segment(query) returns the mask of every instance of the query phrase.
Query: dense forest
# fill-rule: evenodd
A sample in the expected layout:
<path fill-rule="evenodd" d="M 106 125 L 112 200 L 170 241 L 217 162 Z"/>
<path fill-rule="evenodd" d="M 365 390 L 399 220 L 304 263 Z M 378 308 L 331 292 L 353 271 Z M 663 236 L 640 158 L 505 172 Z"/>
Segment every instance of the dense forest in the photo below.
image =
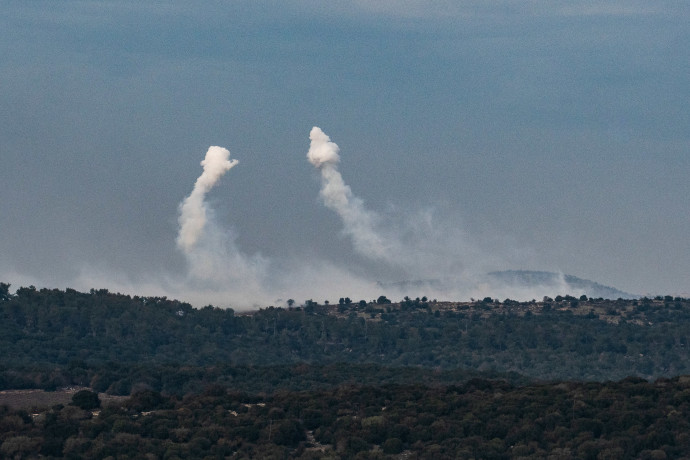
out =
<path fill-rule="evenodd" d="M 134 459 L 229 458 L 316 459 L 320 458 L 401 459 L 489 458 L 610 459 L 640 458 L 645 459 L 685 458 L 690 449 L 690 379 L 683 377 L 650 382 L 630 377 L 619 382 L 557 383 L 516 386 L 500 380 L 470 379 L 466 384 L 437 387 L 410 385 L 347 386 L 310 392 L 278 391 L 266 395 L 231 391 L 221 386 L 209 386 L 202 393 L 173 398 L 147 389 L 136 393 L 121 404 L 100 408 L 97 395 L 86 390 L 75 394 L 71 405 L 59 405 L 37 412 L 0 408 L 0 455 L 4 458 L 105 458 Z"/>
<path fill-rule="evenodd" d="M 307 301 L 305 305 L 286 308 L 269 307 L 245 314 L 209 306 L 198 310 L 185 303 L 164 298 L 132 297 L 97 289 L 85 294 L 72 290 L 21 288 L 12 296 L 5 284 L 0 301 L 0 388 L 53 388 L 70 384 L 89 385 L 99 390 L 125 395 L 140 381 L 158 390 L 182 391 L 163 381 L 170 372 L 182 379 L 195 368 L 284 366 L 289 365 L 370 364 L 393 368 L 428 368 L 441 371 L 460 370 L 517 374 L 541 380 L 617 380 L 630 376 L 652 379 L 690 373 L 690 300 L 676 297 L 633 300 L 612 300 L 563 297 L 523 303 L 486 299 L 462 303 L 438 302 L 424 298 L 393 303 L 383 295 L 372 302 L 351 302 L 345 297 L 336 306 Z"/>
<path fill-rule="evenodd" d="M 22 287 L 12 294 L 8 285 L 0 282 L 0 390 L 84 388 L 85 393 L 129 396 L 123 403 L 96 408 L 99 402 L 14 409 L 0 406 L 0 456 L 12 458 L 57 457 L 135 458 L 145 451 L 155 458 L 459 458 L 545 457 L 559 453 L 557 458 L 675 458 L 689 453 L 690 381 L 682 375 L 690 373 L 690 299 L 669 296 L 631 300 L 561 296 L 524 302 L 486 298 L 467 302 L 441 302 L 424 297 L 393 302 L 384 295 L 375 300 L 354 302 L 345 296 L 332 304 L 310 300 L 303 304 L 241 313 L 209 306 L 197 309 L 184 302 L 164 298 L 129 296 L 102 290 L 80 291 Z"/>

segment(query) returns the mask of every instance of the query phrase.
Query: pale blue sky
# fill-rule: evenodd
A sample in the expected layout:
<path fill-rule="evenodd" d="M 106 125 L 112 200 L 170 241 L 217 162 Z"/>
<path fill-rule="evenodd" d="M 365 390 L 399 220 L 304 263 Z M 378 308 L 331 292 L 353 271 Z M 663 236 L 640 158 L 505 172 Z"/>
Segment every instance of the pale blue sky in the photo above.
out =
<path fill-rule="evenodd" d="M 319 201 L 319 177 L 305 158 L 311 126 L 319 126 L 341 147 L 341 175 L 367 208 L 400 229 L 427 212 L 466 271 L 529 269 L 561 271 L 639 294 L 690 294 L 690 111 L 690 12 L 686 2 L 449 1 L 323 2 L 41 1 L 9 1 L 0 4 L 0 278 L 14 283 L 83 288 L 90 281 L 102 288 L 109 275 L 118 280 L 112 287 L 157 276 L 185 276 L 185 259 L 176 249 L 177 207 L 201 172 L 199 162 L 210 145 L 226 146 L 240 162 L 208 196 L 221 226 L 234 232 L 238 250 L 247 255 L 260 253 L 277 267 L 323 262 L 389 281 L 399 273 L 372 263 L 354 253 L 337 217 Z"/>

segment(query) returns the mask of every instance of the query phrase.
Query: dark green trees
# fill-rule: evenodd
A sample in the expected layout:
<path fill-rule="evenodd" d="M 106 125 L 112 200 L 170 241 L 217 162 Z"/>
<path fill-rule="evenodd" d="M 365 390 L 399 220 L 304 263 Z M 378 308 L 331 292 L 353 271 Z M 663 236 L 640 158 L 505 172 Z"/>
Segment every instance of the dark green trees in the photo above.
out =
<path fill-rule="evenodd" d="M 101 402 L 97 393 L 87 390 L 81 390 L 73 395 L 71 404 L 82 409 L 87 410 L 91 410 L 100 407 Z"/>
<path fill-rule="evenodd" d="M 3 302 L 9 300 L 10 296 L 9 292 L 10 284 L 6 283 L 0 282 L 0 302 Z"/>

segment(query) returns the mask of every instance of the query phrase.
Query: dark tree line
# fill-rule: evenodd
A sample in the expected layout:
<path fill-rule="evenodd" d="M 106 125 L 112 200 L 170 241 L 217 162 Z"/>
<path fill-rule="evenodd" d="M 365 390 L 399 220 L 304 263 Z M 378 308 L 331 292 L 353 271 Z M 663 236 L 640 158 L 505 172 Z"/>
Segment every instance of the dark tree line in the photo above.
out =
<path fill-rule="evenodd" d="M 85 294 L 72 290 L 21 288 L 12 296 L 5 284 L 0 293 L 0 388 L 61 386 L 60 382 L 110 386 L 123 367 L 148 366 L 155 380 L 156 369 L 174 366 L 207 367 L 220 364 L 238 366 L 271 366 L 305 363 L 313 365 L 348 364 L 375 364 L 388 367 L 421 367 L 450 370 L 457 369 L 518 373 L 533 378 L 550 379 L 613 380 L 633 375 L 645 378 L 668 377 L 690 372 L 690 300 L 669 297 L 636 301 L 600 301 L 562 298 L 539 303 L 479 301 L 471 306 L 442 306 L 423 297 L 394 304 L 382 295 L 377 301 L 361 304 L 321 305 L 313 301 L 303 307 L 262 309 L 251 314 L 238 315 L 232 310 L 213 307 L 194 309 L 188 304 L 164 298 L 132 297 L 97 289 Z M 134 380 L 109 389 L 117 393 L 129 391 L 143 376 L 133 376 Z M 592 306 L 588 314 L 573 314 L 572 300 Z"/>

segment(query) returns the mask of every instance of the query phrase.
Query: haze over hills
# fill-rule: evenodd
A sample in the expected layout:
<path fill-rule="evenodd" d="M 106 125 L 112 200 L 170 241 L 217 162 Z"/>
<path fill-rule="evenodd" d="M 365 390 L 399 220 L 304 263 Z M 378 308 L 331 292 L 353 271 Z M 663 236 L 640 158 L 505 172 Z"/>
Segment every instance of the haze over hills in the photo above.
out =
<path fill-rule="evenodd" d="M 637 294 L 633 294 L 589 280 L 566 274 L 546 271 L 517 270 L 493 271 L 475 281 L 477 286 L 474 290 L 478 294 L 499 298 L 508 298 L 520 300 L 540 299 L 545 296 L 553 297 L 559 295 L 571 295 L 579 297 L 583 295 L 592 298 L 615 299 L 636 299 L 641 297 Z M 444 279 L 431 279 L 429 280 L 413 280 L 390 283 L 377 283 L 382 288 L 393 288 L 399 291 L 409 289 L 422 290 L 426 288 L 431 290 L 448 289 L 448 284 L 452 282 Z"/>
<path fill-rule="evenodd" d="M 219 363 L 262 366 L 304 363 L 317 364 L 374 364 L 397 367 L 420 366 L 431 368 L 506 371 L 541 379 L 615 379 L 633 375 L 648 378 L 677 375 L 690 369 L 687 329 L 690 319 L 690 299 L 668 296 L 651 298 L 606 300 L 588 296 L 575 297 L 566 293 L 547 299 L 521 301 L 486 297 L 470 302 L 451 302 L 424 297 L 396 302 L 383 295 L 372 301 L 342 298 L 336 303 L 309 301 L 284 308 L 272 307 L 241 313 L 210 306 L 195 310 L 190 304 L 161 297 L 142 297 L 111 293 L 104 289 L 81 293 L 74 290 L 20 288 L 12 295 L 6 283 L 0 283 L 0 364 L 7 372 L 0 372 L 0 386 L 19 387 L 11 369 L 29 368 L 50 373 L 78 359 L 89 368 L 99 369 L 109 362 L 128 364 L 204 366 Z M 121 378 L 112 377 L 102 383 L 104 390 Z M 33 387 L 44 380 L 30 377 Z"/>
<path fill-rule="evenodd" d="M 564 282 L 567 288 L 575 292 L 581 291 L 581 295 L 585 295 L 592 298 L 616 299 L 620 298 L 629 299 L 635 299 L 640 297 L 639 295 L 627 293 L 618 289 L 589 280 L 570 275 L 544 271 L 514 270 L 492 272 L 488 274 L 489 278 L 508 286 L 513 286 L 525 288 L 536 287 L 561 287 Z"/>

